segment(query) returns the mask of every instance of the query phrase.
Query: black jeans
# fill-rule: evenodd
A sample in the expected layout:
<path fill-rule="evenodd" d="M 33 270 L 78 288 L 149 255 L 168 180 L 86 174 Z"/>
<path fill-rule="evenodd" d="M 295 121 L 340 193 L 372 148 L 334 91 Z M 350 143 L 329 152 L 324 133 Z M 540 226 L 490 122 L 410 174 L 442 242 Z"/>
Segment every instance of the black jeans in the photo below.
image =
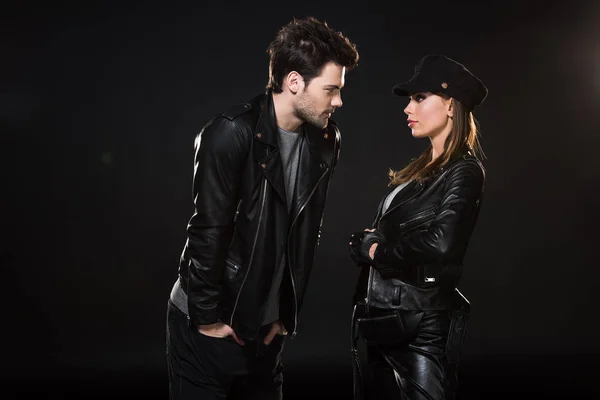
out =
<path fill-rule="evenodd" d="M 367 362 L 363 378 L 364 395 L 366 399 L 446 400 L 454 399 L 457 382 L 457 364 L 449 362 L 446 354 L 448 337 L 452 318 L 451 311 L 418 311 L 371 309 L 368 322 L 358 329 L 366 344 Z M 371 322 L 371 317 L 376 317 L 375 322 Z"/>
<path fill-rule="evenodd" d="M 283 367 L 281 357 L 285 336 L 277 335 L 269 345 L 264 345 L 263 339 L 269 331 L 269 326 L 262 327 L 257 340 L 244 340 L 245 346 L 238 345 L 232 337 L 216 338 L 203 335 L 190 325 L 188 317 L 178 309 L 169 300 L 167 314 L 167 327 L 166 346 L 169 381 L 169 399 L 174 400 L 200 399 L 204 400 L 221 399 L 256 399 L 273 400 L 282 398 Z"/>

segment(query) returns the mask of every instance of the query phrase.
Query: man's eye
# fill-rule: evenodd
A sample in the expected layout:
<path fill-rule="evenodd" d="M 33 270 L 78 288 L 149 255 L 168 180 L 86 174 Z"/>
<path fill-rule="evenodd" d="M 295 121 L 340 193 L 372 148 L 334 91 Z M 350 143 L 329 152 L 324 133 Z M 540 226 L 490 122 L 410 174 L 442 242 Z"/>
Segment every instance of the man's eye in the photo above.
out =
<path fill-rule="evenodd" d="M 418 102 L 419 102 L 425 99 L 427 97 L 423 96 L 425 95 L 419 94 L 415 96 L 415 100 Z"/>

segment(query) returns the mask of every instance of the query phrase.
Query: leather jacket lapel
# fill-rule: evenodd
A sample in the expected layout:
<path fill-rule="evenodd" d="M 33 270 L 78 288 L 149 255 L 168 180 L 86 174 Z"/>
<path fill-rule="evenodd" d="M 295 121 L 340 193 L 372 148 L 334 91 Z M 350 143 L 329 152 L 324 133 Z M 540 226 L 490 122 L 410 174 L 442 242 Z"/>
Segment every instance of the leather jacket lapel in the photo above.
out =
<path fill-rule="evenodd" d="M 411 181 L 395 196 L 392 202 L 389 207 L 379 220 L 384 218 L 407 201 L 413 198 L 419 194 L 423 190 L 423 186 L 422 182 L 416 181 Z"/>
<path fill-rule="evenodd" d="M 265 149 L 264 156 L 260 161 L 260 167 L 266 179 L 272 186 L 285 205 L 286 203 L 286 196 L 282 162 L 280 156 L 278 138 L 278 129 L 275 122 L 275 114 L 272 96 L 270 90 L 266 96 L 266 100 L 263 105 L 263 110 L 257 123 L 254 135 L 255 141 L 259 142 Z"/>
<path fill-rule="evenodd" d="M 299 159 L 298 172 L 297 180 L 295 185 L 294 202 L 292 209 L 292 215 L 294 219 L 302 210 L 303 205 L 308 201 L 315 187 L 326 173 L 330 167 L 324 159 L 322 152 L 322 146 L 319 146 L 319 140 L 323 135 L 323 131 L 306 123 L 304 128 L 304 136 Z"/>

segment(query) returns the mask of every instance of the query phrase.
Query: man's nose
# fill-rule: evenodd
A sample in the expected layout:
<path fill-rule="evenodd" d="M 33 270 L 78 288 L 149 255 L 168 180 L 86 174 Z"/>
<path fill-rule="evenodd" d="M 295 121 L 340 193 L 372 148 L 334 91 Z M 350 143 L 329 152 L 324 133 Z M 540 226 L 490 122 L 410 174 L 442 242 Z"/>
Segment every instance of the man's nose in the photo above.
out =
<path fill-rule="evenodd" d="M 334 97 L 331 104 L 332 106 L 337 108 L 338 107 L 342 107 L 343 104 L 340 93 L 338 95 Z"/>

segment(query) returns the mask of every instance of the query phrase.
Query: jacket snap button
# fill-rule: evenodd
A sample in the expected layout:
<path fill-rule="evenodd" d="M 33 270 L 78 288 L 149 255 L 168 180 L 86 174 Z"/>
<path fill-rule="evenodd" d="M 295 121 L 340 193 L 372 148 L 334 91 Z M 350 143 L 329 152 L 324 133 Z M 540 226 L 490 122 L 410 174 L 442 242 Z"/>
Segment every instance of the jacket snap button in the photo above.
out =
<path fill-rule="evenodd" d="M 261 166 L 263 169 L 266 169 L 266 164 L 264 163 L 262 163 Z"/>
<path fill-rule="evenodd" d="M 259 132 L 257 135 L 258 138 L 261 138 L 262 136 L 261 132 L 260 134 Z"/>
<path fill-rule="evenodd" d="M 328 137 L 328 133 L 326 133 L 323 135 L 326 140 Z"/>

